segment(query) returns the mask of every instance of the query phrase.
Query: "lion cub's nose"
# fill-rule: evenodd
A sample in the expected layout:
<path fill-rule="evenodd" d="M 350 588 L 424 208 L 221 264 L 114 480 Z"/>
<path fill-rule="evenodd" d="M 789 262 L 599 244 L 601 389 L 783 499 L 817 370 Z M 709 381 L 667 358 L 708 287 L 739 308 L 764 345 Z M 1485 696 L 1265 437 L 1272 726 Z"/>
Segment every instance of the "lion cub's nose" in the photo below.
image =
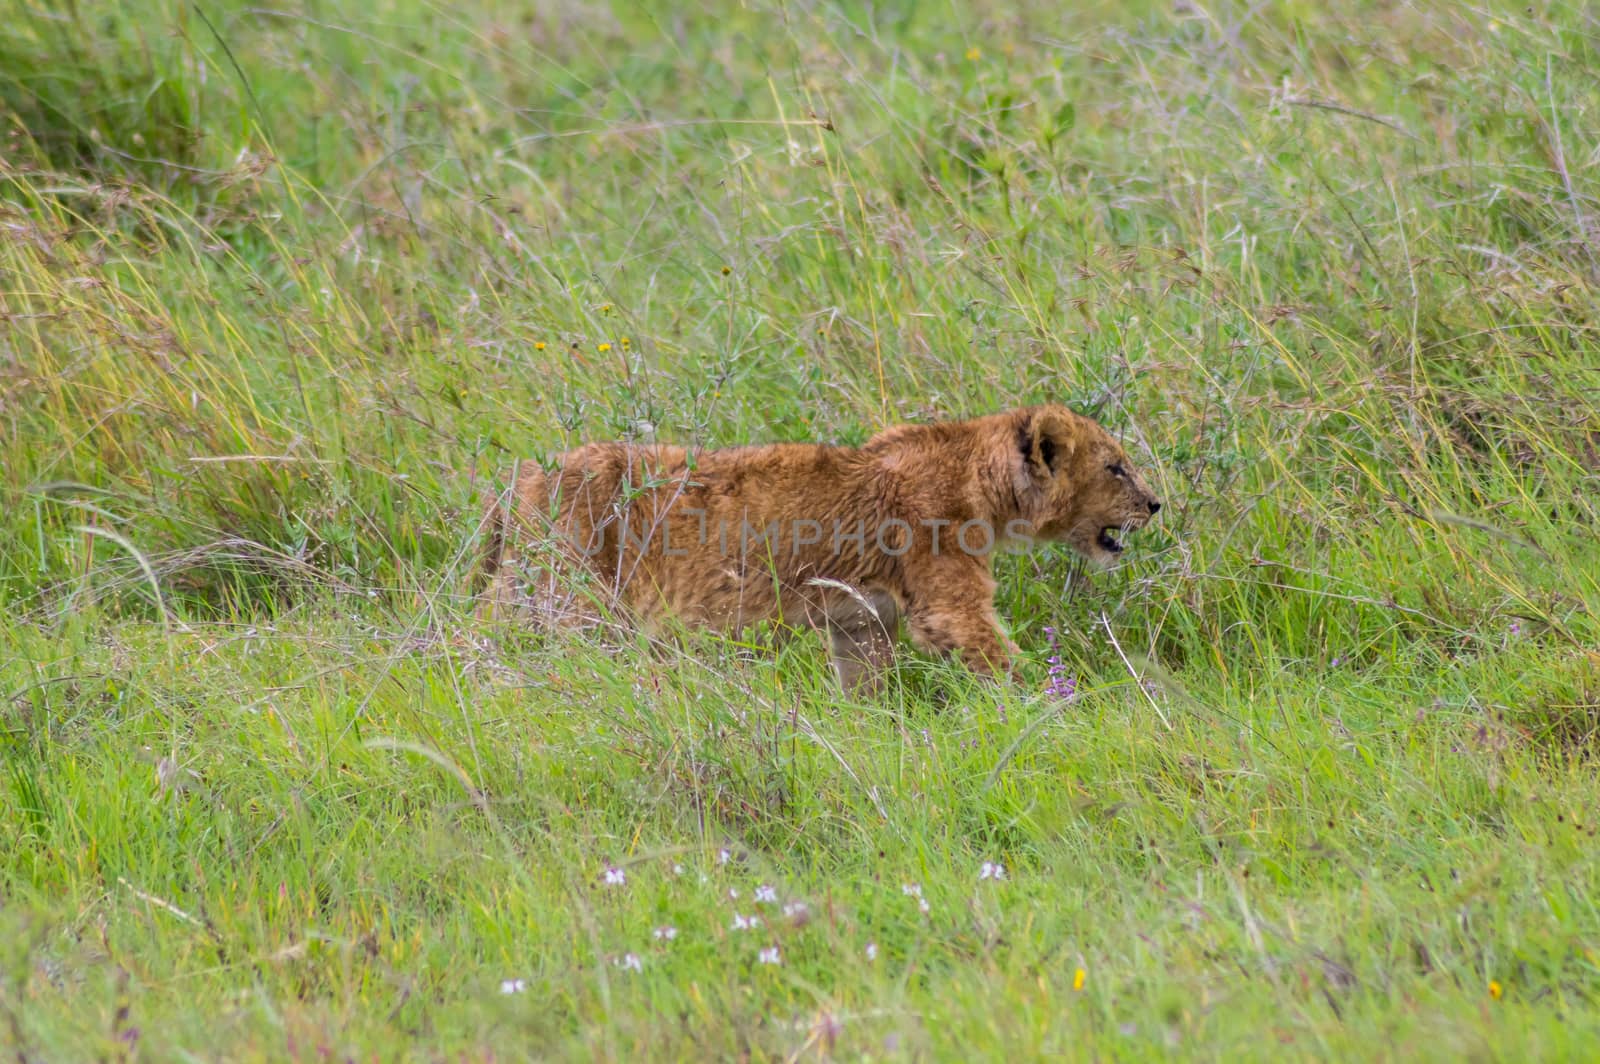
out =
<path fill-rule="evenodd" d="M 1161 502 L 1152 499 L 1148 504 L 1150 513 L 1153 514 L 1157 513 L 1161 508 Z"/>

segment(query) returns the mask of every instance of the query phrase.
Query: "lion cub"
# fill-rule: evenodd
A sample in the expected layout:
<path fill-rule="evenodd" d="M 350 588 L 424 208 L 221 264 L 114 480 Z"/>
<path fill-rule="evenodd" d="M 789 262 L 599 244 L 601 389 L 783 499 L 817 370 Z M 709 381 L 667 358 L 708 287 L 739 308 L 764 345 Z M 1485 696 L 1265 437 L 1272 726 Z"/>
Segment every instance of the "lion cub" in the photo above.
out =
<path fill-rule="evenodd" d="M 1144 526 L 1161 506 L 1117 442 L 1096 422 L 1058 405 L 1042 405 L 959 422 L 896 426 L 855 448 L 810 444 L 779 444 L 694 452 L 675 446 L 595 442 L 559 456 L 548 470 L 529 464 L 517 469 L 511 489 L 485 507 L 484 616 L 511 608 L 546 625 L 584 625 L 619 609 L 645 625 L 670 617 L 698 626 L 733 632 L 760 621 L 827 630 L 838 680 L 850 693 L 874 690 L 891 661 L 900 617 L 919 648 L 958 655 L 970 668 L 988 674 L 1010 671 L 1017 648 L 1003 633 L 994 608 L 993 553 L 1038 541 L 1065 542 L 1091 561 L 1108 566 L 1122 549 L 1120 534 Z"/>

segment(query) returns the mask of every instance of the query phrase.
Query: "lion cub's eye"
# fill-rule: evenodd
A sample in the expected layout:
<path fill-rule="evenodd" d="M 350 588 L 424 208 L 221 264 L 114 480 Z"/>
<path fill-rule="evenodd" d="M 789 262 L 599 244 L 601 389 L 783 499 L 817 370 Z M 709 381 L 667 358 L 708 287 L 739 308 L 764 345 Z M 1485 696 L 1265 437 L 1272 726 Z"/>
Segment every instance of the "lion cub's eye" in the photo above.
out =
<path fill-rule="evenodd" d="M 1106 466 L 1107 469 L 1114 477 L 1121 478 L 1126 475 L 1124 468 L 1120 463 L 1113 463 Z"/>

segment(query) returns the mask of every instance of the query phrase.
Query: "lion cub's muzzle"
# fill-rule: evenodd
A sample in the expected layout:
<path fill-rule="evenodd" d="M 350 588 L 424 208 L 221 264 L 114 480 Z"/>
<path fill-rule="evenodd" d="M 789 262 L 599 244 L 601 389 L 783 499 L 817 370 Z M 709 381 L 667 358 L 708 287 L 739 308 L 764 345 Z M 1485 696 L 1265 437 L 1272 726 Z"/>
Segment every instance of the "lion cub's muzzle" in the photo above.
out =
<path fill-rule="evenodd" d="M 1098 546 L 1112 554 L 1120 553 L 1124 548 L 1118 537 L 1144 527 L 1161 508 L 1161 503 L 1152 497 L 1144 501 L 1148 512 L 1140 514 L 1136 511 L 1124 520 L 1120 525 L 1106 526 L 1100 530 L 1097 540 Z"/>

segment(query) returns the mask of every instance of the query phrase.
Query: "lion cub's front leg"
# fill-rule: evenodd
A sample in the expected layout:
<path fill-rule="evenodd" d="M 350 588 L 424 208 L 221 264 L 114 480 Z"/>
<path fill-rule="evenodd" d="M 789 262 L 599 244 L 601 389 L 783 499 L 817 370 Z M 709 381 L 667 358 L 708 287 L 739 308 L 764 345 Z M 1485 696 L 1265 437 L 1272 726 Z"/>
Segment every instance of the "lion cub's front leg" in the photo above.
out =
<path fill-rule="evenodd" d="M 832 606 L 824 622 L 829 637 L 832 662 L 842 688 L 849 695 L 867 695 L 875 693 L 882 687 L 884 675 L 893 661 L 899 614 L 893 598 L 885 592 L 867 592 L 860 601 L 850 598 Z"/>
<path fill-rule="evenodd" d="M 938 570 L 924 587 L 918 588 L 908 610 L 908 622 L 913 641 L 922 649 L 941 654 L 956 653 L 968 668 L 985 676 L 1014 675 L 1014 657 L 1020 650 L 1003 632 L 993 603 L 994 581 L 987 571 L 975 565 Z"/>

